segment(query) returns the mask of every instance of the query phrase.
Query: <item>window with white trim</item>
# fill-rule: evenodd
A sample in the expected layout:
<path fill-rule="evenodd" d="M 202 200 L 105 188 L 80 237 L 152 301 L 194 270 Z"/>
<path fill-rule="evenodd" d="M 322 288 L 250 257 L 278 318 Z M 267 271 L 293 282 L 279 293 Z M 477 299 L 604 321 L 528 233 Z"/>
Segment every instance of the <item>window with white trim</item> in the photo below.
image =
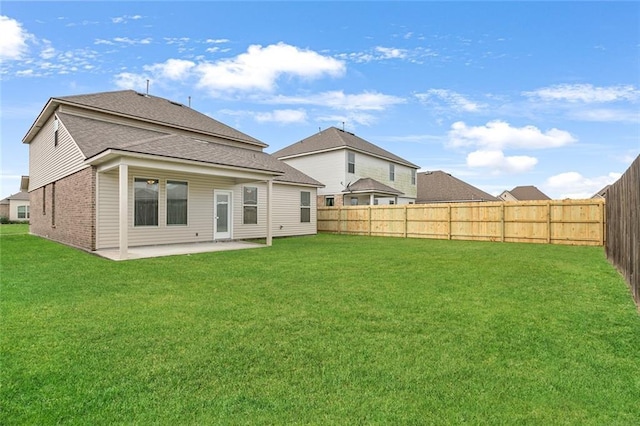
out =
<path fill-rule="evenodd" d="M 301 191 L 300 206 L 300 219 L 301 223 L 310 223 L 311 219 L 311 193 L 308 191 Z"/>
<path fill-rule="evenodd" d="M 167 225 L 187 225 L 188 211 L 188 182 L 172 181 L 167 180 L 166 187 L 166 200 L 167 218 L 166 216 Z"/>
<path fill-rule="evenodd" d="M 134 226 L 158 226 L 158 208 L 159 180 L 150 178 L 134 178 Z"/>
<path fill-rule="evenodd" d="M 355 172 L 355 153 L 351 152 L 348 152 L 348 173 L 354 174 Z"/>
<path fill-rule="evenodd" d="M 394 164 L 389 164 L 389 179 L 390 181 L 394 181 L 395 179 L 395 168 Z"/>
<path fill-rule="evenodd" d="M 415 169 L 411 169 L 411 183 L 412 185 L 416 185 L 416 171 Z"/>
<path fill-rule="evenodd" d="M 24 205 L 22 206 L 18 206 L 17 209 L 17 215 L 18 219 L 28 219 L 30 218 L 29 213 L 29 206 Z"/>
<path fill-rule="evenodd" d="M 256 224 L 258 223 L 257 219 L 258 207 L 257 208 L 258 200 L 258 188 L 247 186 L 243 188 L 243 224 Z"/>

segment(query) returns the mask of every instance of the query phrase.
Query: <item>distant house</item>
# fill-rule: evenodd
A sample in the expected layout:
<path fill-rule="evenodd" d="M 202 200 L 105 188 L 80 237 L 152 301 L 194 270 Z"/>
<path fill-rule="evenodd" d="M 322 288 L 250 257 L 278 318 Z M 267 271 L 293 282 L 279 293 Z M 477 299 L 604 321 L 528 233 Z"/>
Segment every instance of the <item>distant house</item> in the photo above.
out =
<path fill-rule="evenodd" d="M 407 204 L 415 202 L 417 193 L 416 177 L 418 166 L 367 141 L 349 132 L 333 127 L 331 127 L 273 153 L 274 156 L 324 184 L 324 188 L 318 188 L 318 205 L 328 206 L 394 204 Z"/>
<path fill-rule="evenodd" d="M 593 195 L 593 196 L 589 197 L 592 199 L 606 199 L 606 194 L 611 185 L 607 185 L 604 187 Z"/>
<path fill-rule="evenodd" d="M 417 173 L 417 198 L 416 203 L 464 202 L 501 201 L 496 197 L 491 195 L 443 171 L 429 171 Z"/>
<path fill-rule="evenodd" d="M 505 201 L 516 201 L 539 200 L 551 200 L 551 198 L 549 197 L 534 186 L 518 186 L 514 188 L 510 191 L 506 190 L 501 193 L 498 197 Z"/>
<path fill-rule="evenodd" d="M 0 218 L 4 218 L 11 221 L 30 221 L 30 206 L 29 195 L 26 191 L 21 191 L 6 198 L 0 201 Z"/>
<path fill-rule="evenodd" d="M 262 151 L 267 145 L 256 139 L 179 103 L 129 90 L 49 99 L 22 141 L 29 146 L 30 173 L 28 187 L 31 204 L 31 233 L 88 250 L 119 249 L 120 258 L 127 258 L 128 247 L 164 244 L 216 241 L 234 239 L 265 238 L 270 245 L 272 236 L 316 234 L 316 190 L 323 184 Z"/>

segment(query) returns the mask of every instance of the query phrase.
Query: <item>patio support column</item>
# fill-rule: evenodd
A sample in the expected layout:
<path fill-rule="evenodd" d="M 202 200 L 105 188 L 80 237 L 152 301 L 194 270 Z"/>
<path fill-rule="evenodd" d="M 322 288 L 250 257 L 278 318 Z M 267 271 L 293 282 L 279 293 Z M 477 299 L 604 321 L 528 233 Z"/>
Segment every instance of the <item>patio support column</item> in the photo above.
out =
<path fill-rule="evenodd" d="M 122 260 L 127 259 L 128 255 L 128 164 L 120 164 L 119 167 L 119 258 Z"/>
<path fill-rule="evenodd" d="M 267 247 L 272 245 L 272 209 L 273 187 L 273 180 L 269 179 L 267 182 L 267 222 L 266 243 Z"/>
<path fill-rule="evenodd" d="M 374 197 L 375 199 L 373 192 L 372 194 L 371 192 L 370 197 L 369 205 L 374 205 Z"/>

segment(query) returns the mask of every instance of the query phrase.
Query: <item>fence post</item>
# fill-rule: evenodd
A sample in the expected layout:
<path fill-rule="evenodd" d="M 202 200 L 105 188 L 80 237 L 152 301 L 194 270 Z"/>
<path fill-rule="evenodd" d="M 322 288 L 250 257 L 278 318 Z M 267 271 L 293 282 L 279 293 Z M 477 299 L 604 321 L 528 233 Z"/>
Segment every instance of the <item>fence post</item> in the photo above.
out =
<path fill-rule="evenodd" d="M 371 226 L 372 221 L 371 220 L 372 213 L 372 209 L 370 205 L 368 207 L 368 236 L 371 236 L 372 231 Z"/>
<path fill-rule="evenodd" d="M 404 208 L 404 238 L 407 238 L 408 233 L 407 229 L 408 225 L 407 220 L 407 206 L 409 205 L 405 205 Z"/>
<path fill-rule="evenodd" d="M 551 203 L 549 200 L 547 203 L 547 243 L 550 244 L 551 242 Z"/>
<path fill-rule="evenodd" d="M 451 206 L 450 204 L 446 207 L 448 207 L 448 240 L 450 240 L 452 239 L 451 220 Z"/>
<path fill-rule="evenodd" d="M 501 204 L 501 242 L 504 242 L 505 240 L 505 204 L 503 201 Z"/>
<path fill-rule="evenodd" d="M 341 227 L 342 211 L 342 207 L 338 207 L 338 234 L 341 234 Z"/>
<path fill-rule="evenodd" d="M 605 243 L 604 239 L 605 229 L 605 216 L 604 202 L 600 202 L 599 209 L 600 221 L 599 228 L 600 238 L 599 242 L 602 247 Z"/>

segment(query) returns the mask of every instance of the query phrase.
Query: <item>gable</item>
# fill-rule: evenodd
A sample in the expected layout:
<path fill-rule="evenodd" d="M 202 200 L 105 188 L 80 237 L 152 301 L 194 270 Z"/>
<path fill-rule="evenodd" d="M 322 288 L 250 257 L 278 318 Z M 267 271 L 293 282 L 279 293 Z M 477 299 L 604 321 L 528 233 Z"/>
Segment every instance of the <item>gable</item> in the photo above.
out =
<path fill-rule="evenodd" d="M 273 153 L 276 158 L 282 159 L 315 154 L 328 151 L 342 149 L 347 149 L 366 154 L 410 167 L 416 169 L 420 167 L 363 139 L 352 133 L 341 130 L 335 127 L 331 127 L 322 131 L 300 141 Z"/>

